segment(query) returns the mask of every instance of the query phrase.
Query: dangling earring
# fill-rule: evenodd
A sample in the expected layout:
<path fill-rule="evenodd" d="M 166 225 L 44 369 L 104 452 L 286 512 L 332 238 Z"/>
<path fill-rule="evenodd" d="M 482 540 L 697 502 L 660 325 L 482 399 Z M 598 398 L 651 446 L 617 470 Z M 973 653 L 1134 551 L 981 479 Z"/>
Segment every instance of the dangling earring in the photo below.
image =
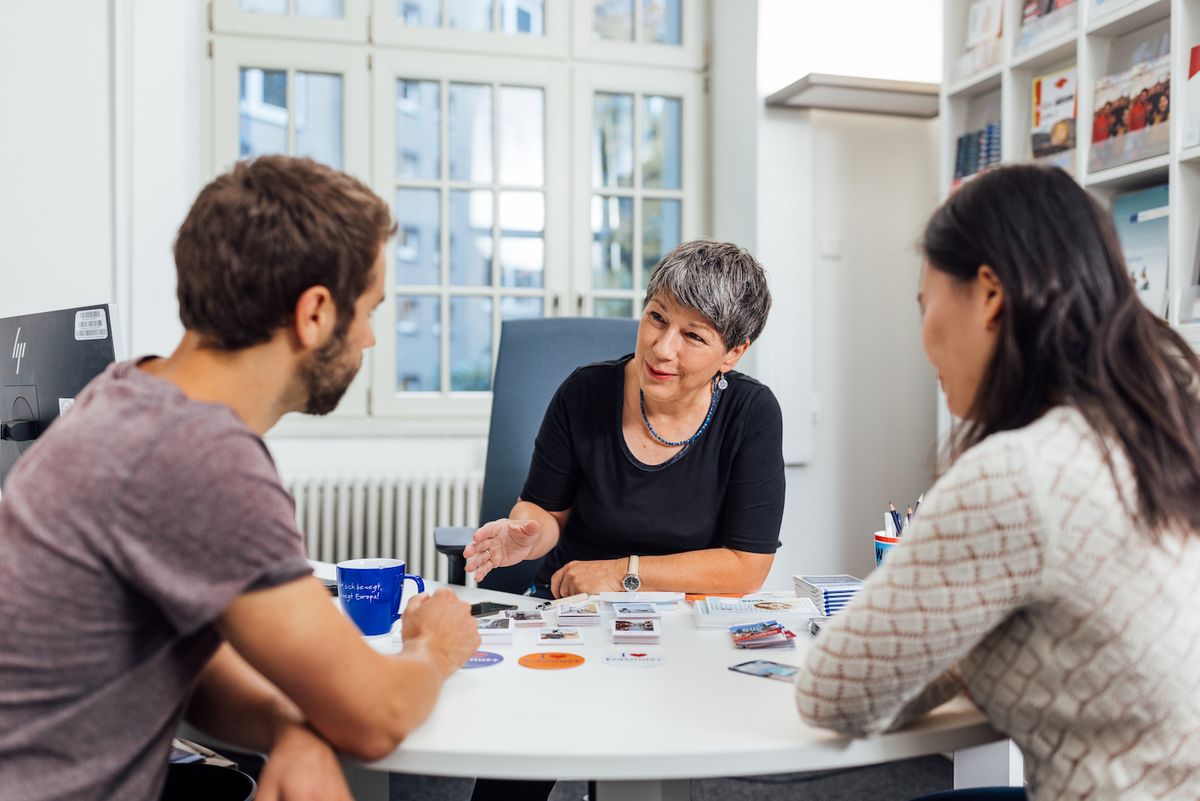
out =
<path fill-rule="evenodd" d="M 719 379 L 716 385 L 718 390 L 724 390 L 728 388 L 728 383 L 725 377 L 724 373 L 719 373 Z"/>

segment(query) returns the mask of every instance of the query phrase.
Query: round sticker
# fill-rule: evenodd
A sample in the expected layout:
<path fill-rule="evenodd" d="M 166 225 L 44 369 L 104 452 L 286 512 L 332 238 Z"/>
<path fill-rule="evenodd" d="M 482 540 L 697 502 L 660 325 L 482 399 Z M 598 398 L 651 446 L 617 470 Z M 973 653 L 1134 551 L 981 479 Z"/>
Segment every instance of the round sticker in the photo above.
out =
<path fill-rule="evenodd" d="M 517 661 L 521 666 L 534 669 L 547 670 L 554 670 L 578 667 L 584 663 L 584 658 L 576 654 L 560 652 L 543 652 L 527 654 Z"/>
<path fill-rule="evenodd" d="M 612 666 L 638 668 L 644 668 L 662 666 L 666 660 L 661 656 L 644 652 L 618 652 L 604 657 L 604 663 Z"/>
<path fill-rule="evenodd" d="M 466 669 L 471 669 L 488 667 L 496 665 L 503 661 L 503 656 L 495 652 L 477 651 L 462 667 Z"/>

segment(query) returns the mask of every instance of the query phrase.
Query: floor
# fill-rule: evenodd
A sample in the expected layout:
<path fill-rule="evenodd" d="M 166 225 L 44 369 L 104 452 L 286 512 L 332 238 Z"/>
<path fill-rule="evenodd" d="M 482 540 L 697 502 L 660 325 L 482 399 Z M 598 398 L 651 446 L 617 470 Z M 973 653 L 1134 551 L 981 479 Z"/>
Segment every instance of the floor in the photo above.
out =
<path fill-rule="evenodd" d="M 722 779 L 692 780 L 692 801 L 817 801 L 905 801 L 921 795 L 953 788 L 953 767 L 950 761 L 940 755 L 855 769 L 814 773 Z M 390 801 L 469 801 L 473 780 L 393 774 L 390 781 Z M 584 782 L 559 782 L 549 801 L 580 801 L 587 790 Z"/>

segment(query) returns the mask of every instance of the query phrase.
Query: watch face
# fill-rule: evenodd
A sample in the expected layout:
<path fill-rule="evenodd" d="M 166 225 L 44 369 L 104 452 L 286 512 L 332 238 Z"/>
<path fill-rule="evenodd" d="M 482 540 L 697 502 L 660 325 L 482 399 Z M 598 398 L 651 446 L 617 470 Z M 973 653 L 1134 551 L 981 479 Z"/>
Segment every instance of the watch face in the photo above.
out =
<path fill-rule="evenodd" d="M 626 591 L 634 592 L 640 587 L 640 581 L 639 577 L 631 575 L 626 575 L 623 579 L 623 586 Z"/>

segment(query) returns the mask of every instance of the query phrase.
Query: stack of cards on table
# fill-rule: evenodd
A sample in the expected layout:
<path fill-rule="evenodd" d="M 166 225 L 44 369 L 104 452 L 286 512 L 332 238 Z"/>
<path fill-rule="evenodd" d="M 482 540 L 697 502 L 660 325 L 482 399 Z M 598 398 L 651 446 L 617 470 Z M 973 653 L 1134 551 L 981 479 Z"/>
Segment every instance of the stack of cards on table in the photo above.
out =
<path fill-rule="evenodd" d="M 795 647 L 795 634 L 774 620 L 736 625 L 728 628 L 735 647 L 745 649 L 787 649 Z"/>
<path fill-rule="evenodd" d="M 863 584 L 861 580 L 848 575 L 814 576 L 796 576 L 794 578 L 796 596 L 810 598 L 820 611 L 822 615 L 831 616 L 845 606 L 861 588 Z"/>
<path fill-rule="evenodd" d="M 707 597 L 698 599 L 693 606 L 698 628 L 725 628 L 738 623 L 762 622 L 767 620 L 784 621 L 795 625 L 804 623 L 809 619 L 820 615 L 817 608 L 809 598 L 760 593 L 742 598 Z"/>
<path fill-rule="evenodd" d="M 614 621 L 612 631 L 614 644 L 659 644 L 661 640 L 661 621 L 649 618 L 633 619 L 620 618 Z"/>
<path fill-rule="evenodd" d="M 594 601 L 569 604 L 565 603 L 558 606 L 556 612 L 556 618 L 559 626 L 574 627 L 584 627 L 600 625 L 601 619 L 598 603 Z"/>
<path fill-rule="evenodd" d="M 505 645 L 513 643 L 514 621 L 508 617 L 496 616 L 477 619 L 477 629 L 482 645 Z"/>
<path fill-rule="evenodd" d="M 547 626 L 548 624 L 542 611 L 538 610 L 518 610 L 505 610 L 503 613 L 504 617 L 511 619 L 516 628 L 541 628 Z"/>
<path fill-rule="evenodd" d="M 634 619 L 638 620 L 649 619 L 661 619 L 661 614 L 655 604 L 644 602 L 612 602 L 613 613 L 619 619 Z"/>
<path fill-rule="evenodd" d="M 570 627 L 556 627 L 552 628 L 539 628 L 537 641 L 538 645 L 557 647 L 581 645 L 583 641 L 582 635 L 578 628 Z"/>

